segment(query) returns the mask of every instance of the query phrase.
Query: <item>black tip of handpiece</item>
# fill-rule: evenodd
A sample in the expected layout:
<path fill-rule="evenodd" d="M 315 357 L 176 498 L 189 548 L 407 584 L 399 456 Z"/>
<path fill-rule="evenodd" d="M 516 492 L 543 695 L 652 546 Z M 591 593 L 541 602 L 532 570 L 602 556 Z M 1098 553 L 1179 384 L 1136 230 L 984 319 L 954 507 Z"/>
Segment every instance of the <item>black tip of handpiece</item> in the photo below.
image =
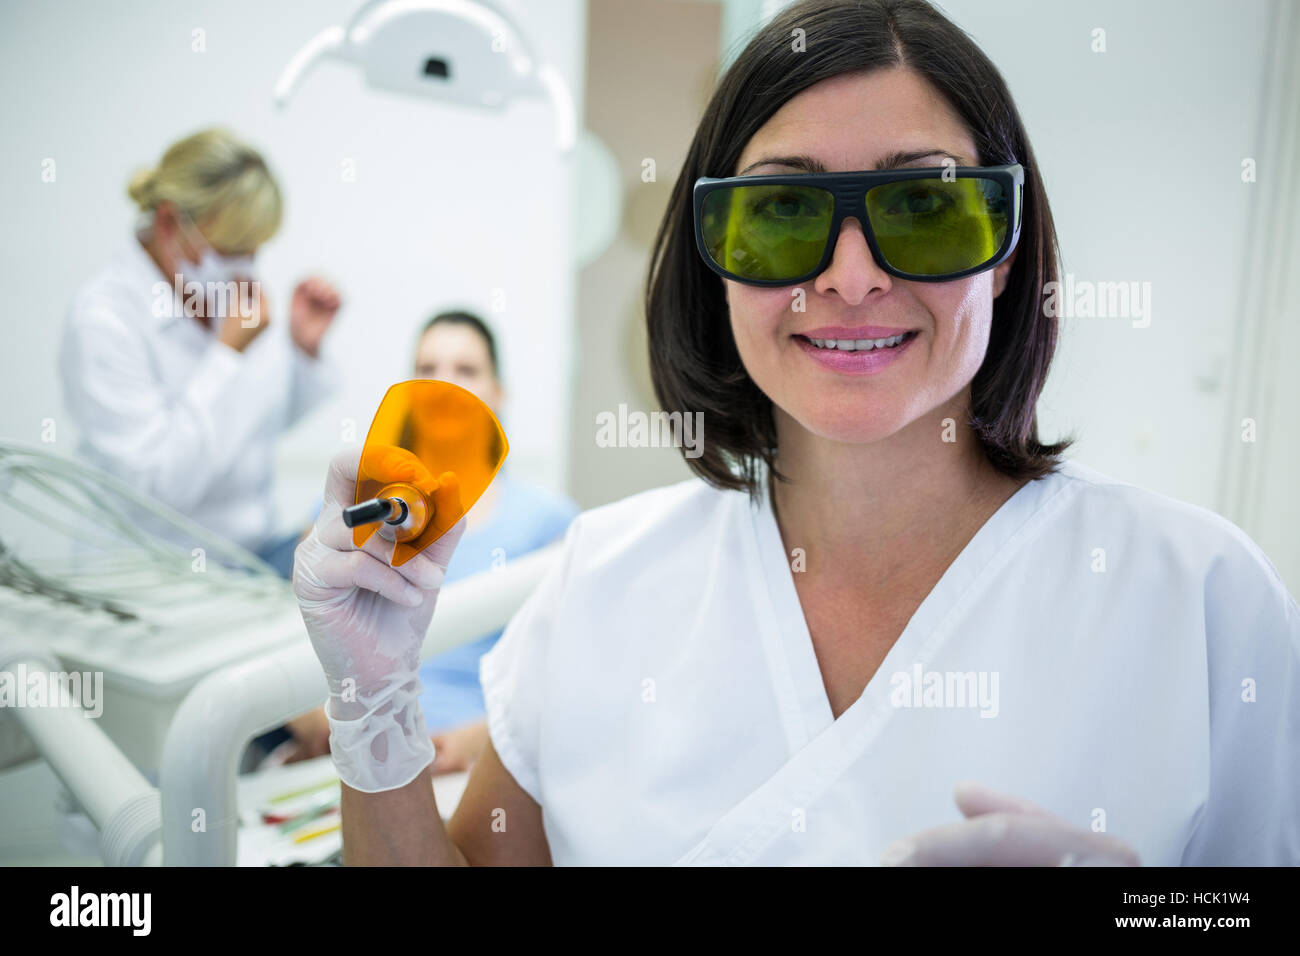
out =
<path fill-rule="evenodd" d="M 345 525 L 350 528 L 386 520 L 391 515 L 391 506 L 388 499 L 376 498 L 343 509 L 342 516 Z"/>

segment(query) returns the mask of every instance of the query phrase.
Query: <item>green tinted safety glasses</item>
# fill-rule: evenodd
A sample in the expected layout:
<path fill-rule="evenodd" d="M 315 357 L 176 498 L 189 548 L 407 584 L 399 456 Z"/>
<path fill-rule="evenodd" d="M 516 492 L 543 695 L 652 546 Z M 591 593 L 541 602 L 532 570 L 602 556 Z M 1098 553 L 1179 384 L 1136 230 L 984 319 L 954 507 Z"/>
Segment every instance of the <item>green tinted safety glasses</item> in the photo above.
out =
<path fill-rule="evenodd" d="M 696 243 L 709 268 L 727 278 L 757 286 L 788 286 L 814 277 L 829 265 L 843 220 L 853 216 L 859 221 L 876 263 L 889 274 L 906 280 L 947 281 L 989 269 L 1004 261 L 1013 251 L 1020 233 L 1024 172 L 1019 164 L 992 167 L 953 167 L 813 174 L 769 175 L 698 179 L 693 189 Z"/>

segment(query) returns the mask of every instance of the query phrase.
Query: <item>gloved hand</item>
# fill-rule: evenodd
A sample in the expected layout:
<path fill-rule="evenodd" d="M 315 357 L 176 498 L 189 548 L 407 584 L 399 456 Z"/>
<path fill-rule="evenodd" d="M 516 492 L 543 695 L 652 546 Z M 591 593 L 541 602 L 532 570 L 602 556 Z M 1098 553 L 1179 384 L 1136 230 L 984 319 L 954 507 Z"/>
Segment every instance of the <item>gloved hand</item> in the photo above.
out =
<path fill-rule="evenodd" d="M 1075 827 L 1027 800 L 995 792 L 974 782 L 962 782 L 955 789 L 955 800 L 967 819 L 962 822 L 934 827 L 891 843 L 881 856 L 881 865 L 916 866 L 1141 866 L 1136 850 L 1114 837 Z"/>
<path fill-rule="evenodd" d="M 333 457 L 325 488 L 323 508 L 311 531 L 295 550 L 293 586 L 308 633 L 331 688 L 325 711 L 330 723 L 330 748 L 341 780 L 356 790 L 373 793 L 403 787 L 434 760 L 435 753 L 420 705 L 419 654 L 452 553 L 464 532 L 464 517 L 433 544 L 398 568 L 388 566 L 393 549 L 391 527 L 382 524 L 359 551 L 353 544 L 353 531 L 342 523 L 342 509 L 353 504 L 361 450 L 351 449 Z M 432 496 L 434 510 L 459 507 L 458 486 L 453 473 L 445 473 L 435 481 L 415 456 L 406 454 L 385 479 L 437 486 Z"/>

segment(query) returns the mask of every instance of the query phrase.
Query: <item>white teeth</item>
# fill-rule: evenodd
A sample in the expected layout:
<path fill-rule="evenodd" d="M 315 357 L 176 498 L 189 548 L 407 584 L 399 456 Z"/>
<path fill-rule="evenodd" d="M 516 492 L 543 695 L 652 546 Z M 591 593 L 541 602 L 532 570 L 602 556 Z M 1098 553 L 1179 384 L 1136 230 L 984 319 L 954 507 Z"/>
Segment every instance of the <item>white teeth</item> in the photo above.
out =
<path fill-rule="evenodd" d="M 858 350 L 870 350 L 874 348 L 885 348 L 892 347 L 902 342 L 906 337 L 908 333 L 903 333 L 892 337 L 880 339 L 838 340 L 809 338 L 817 348 L 836 349 L 847 351 Z"/>

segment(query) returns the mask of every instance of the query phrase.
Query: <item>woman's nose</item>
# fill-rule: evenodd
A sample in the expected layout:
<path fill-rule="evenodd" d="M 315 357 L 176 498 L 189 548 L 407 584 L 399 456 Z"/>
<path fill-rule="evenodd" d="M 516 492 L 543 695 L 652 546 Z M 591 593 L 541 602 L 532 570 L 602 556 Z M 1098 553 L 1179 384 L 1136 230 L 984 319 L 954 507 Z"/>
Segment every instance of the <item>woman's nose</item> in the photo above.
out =
<path fill-rule="evenodd" d="M 814 287 L 818 293 L 838 293 L 850 305 L 857 305 L 875 288 L 889 289 L 892 277 L 876 263 L 859 221 L 851 216 L 843 221 L 835 243 L 831 261 L 825 270 L 815 278 Z"/>

